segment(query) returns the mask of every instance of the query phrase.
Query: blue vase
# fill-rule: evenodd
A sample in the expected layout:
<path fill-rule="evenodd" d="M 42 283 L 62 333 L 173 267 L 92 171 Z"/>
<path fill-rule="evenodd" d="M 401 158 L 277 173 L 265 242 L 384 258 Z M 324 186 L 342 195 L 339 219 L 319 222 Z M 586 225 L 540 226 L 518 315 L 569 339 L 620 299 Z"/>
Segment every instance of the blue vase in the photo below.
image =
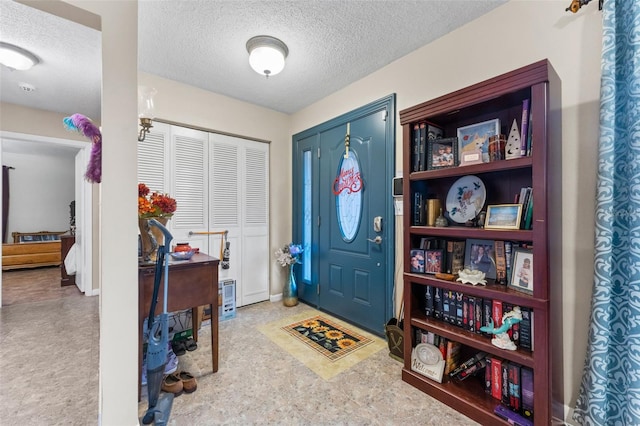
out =
<path fill-rule="evenodd" d="M 294 263 L 289 266 L 289 275 L 287 283 L 285 283 L 283 290 L 283 304 L 288 307 L 294 306 L 298 304 L 298 298 L 297 285 L 294 273 Z"/>

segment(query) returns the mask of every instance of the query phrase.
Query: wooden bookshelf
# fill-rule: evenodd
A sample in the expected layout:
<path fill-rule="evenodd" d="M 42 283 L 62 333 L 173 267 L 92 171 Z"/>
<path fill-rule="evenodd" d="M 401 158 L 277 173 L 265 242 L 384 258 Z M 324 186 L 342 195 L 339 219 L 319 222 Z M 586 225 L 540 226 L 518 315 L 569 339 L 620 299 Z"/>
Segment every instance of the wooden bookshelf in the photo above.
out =
<path fill-rule="evenodd" d="M 400 120 L 403 130 L 403 168 L 406 172 L 403 182 L 404 274 L 404 355 L 403 380 L 482 424 L 509 424 L 494 414 L 494 408 L 501 402 L 484 391 L 484 375 L 480 378 L 472 377 L 461 383 L 446 376 L 441 384 L 411 370 L 411 353 L 416 344 L 415 329 L 427 331 L 462 344 L 466 353 L 485 352 L 490 355 L 534 369 L 534 425 L 551 425 L 552 411 L 551 341 L 550 336 L 552 297 L 549 269 L 550 228 L 549 221 L 560 220 L 559 213 L 551 211 L 550 192 L 558 190 L 559 182 L 553 182 L 549 159 L 560 149 L 560 141 L 549 141 L 550 105 L 559 104 L 560 88 L 559 78 L 547 60 L 543 60 L 401 111 Z M 489 280 L 485 287 L 438 279 L 433 275 L 410 272 L 410 253 L 424 236 L 444 240 L 462 240 L 471 239 L 511 241 L 515 244 L 525 244 L 533 248 L 533 294 L 527 294 Z M 508 135 L 514 117 L 521 126 L 522 105 L 525 98 L 530 100 L 531 154 L 521 158 L 448 168 L 412 172 L 414 124 L 426 122 L 442 127 L 445 138 L 457 136 L 457 128 L 498 118 L 502 133 Z M 521 187 L 531 187 L 534 199 L 531 229 L 501 230 L 467 226 L 450 221 L 448 228 L 414 224 L 414 193 L 419 192 L 439 199 L 445 213 L 447 193 L 455 181 L 466 175 L 474 175 L 482 180 L 486 188 L 486 205 L 510 204 Z M 503 350 L 491 344 L 491 338 L 426 315 L 425 310 L 425 291 L 427 286 L 463 293 L 470 296 L 501 301 L 533 310 L 534 352 L 519 348 L 515 351 Z M 561 283 L 553 282 L 555 290 Z"/>

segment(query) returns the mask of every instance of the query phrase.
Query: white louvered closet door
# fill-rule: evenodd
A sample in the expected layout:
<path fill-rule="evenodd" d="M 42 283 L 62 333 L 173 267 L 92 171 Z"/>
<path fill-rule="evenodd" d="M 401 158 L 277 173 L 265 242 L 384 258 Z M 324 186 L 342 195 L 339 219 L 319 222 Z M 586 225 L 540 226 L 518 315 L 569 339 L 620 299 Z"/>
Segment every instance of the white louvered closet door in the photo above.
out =
<path fill-rule="evenodd" d="M 145 140 L 141 142 L 137 142 L 138 150 L 138 183 L 143 183 L 147 185 L 152 192 L 166 193 L 169 186 L 168 174 L 166 174 L 168 153 L 171 126 L 163 123 L 155 123 L 150 133 L 146 135 Z"/>
<path fill-rule="evenodd" d="M 210 134 L 210 230 L 218 232 L 227 230 L 231 253 L 229 270 L 220 269 L 220 280 L 231 279 L 236 280 L 236 304 L 241 306 L 269 299 L 269 280 L 268 219 L 267 214 L 268 208 L 268 169 L 268 145 L 239 138 L 215 134 Z M 221 237 L 216 235 L 211 238 L 212 247 L 220 247 Z"/>
<path fill-rule="evenodd" d="M 244 213 L 242 226 L 243 230 L 243 263 L 251 266 L 244 269 L 242 295 L 245 305 L 269 299 L 269 219 L 268 215 L 269 209 L 269 144 L 248 141 L 244 144 L 242 192 L 243 196 L 242 207 Z"/>
<path fill-rule="evenodd" d="M 177 126 L 171 126 L 170 166 L 171 182 L 171 195 L 176 199 L 177 209 L 170 223 L 174 239 L 172 246 L 181 242 L 188 242 L 192 247 L 197 248 L 203 253 L 218 257 L 218 252 L 209 250 L 208 235 L 200 233 L 208 232 L 208 133 L 200 131 Z"/>

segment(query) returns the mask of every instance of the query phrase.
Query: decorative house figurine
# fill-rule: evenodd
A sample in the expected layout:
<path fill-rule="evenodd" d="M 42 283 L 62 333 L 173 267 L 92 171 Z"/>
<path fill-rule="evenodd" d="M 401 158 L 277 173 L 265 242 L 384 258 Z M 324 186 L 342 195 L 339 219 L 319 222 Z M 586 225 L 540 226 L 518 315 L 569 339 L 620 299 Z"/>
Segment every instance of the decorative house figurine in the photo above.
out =
<path fill-rule="evenodd" d="M 520 132 L 518 128 L 516 119 L 514 119 L 505 147 L 505 159 L 512 159 L 521 157 L 521 143 Z"/>
<path fill-rule="evenodd" d="M 509 338 L 508 331 L 513 325 L 522 321 L 522 315 L 519 307 L 515 306 L 512 311 L 510 311 L 504 314 L 502 320 L 502 324 L 498 329 L 494 328 L 493 320 L 489 319 L 489 326 L 481 326 L 480 330 L 484 332 L 490 333 L 495 335 L 491 342 L 495 346 L 502 349 L 511 350 L 516 350 L 517 348 L 514 342 Z"/>

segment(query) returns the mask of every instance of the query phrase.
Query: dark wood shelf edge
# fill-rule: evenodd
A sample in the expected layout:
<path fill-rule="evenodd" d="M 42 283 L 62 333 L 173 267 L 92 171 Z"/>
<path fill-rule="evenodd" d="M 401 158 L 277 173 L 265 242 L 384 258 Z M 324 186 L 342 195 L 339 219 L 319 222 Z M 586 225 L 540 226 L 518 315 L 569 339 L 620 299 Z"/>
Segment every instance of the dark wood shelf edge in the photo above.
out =
<path fill-rule="evenodd" d="M 533 353 L 520 349 L 513 351 L 504 350 L 492 345 L 489 337 L 466 330 L 437 319 L 426 318 L 424 314 L 414 311 L 411 315 L 411 325 L 424 329 L 432 331 L 438 335 L 458 342 L 466 346 L 470 346 L 480 351 L 486 352 L 497 357 L 506 359 L 534 369 L 534 364 Z"/>
<path fill-rule="evenodd" d="M 457 386 L 451 383 L 440 384 L 403 367 L 402 374 L 402 380 L 451 407 L 470 418 L 484 425 L 506 425 L 510 424 L 493 413 L 494 407 L 501 404 L 498 401 L 484 394 L 479 397 L 477 393 L 466 391 L 463 386 Z"/>
<path fill-rule="evenodd" d="M 497 298 L 511 304 L 529 307 L 542 312 L 547 312 L 549 308 L 549 300 L 537 298 L 515 290 L 512 290 L 505 286 L 490 284 L 486 286 L 466 284 L 456 281 L 450 281 L 438 279 L 433 275 L 418 274 L 405 272 L 404 279 L 416 284 L 427 286 L 432 285 L 451 291 L 461 292 L 471 296 Z"/>
<path fill-rule="evenodd" d="M 492 172 L 528 168 L 532 168 L 532 156 L 507 160 L 503 160 L 487 163 L 483 163 L 474 165 L 460 166 L 442 169 L 434 170 L 411 172 L 409 178 L 412 181 L 419 181 L 433 179 L 439 179 L 447 177 L 454 177 L 463 175 L 476 174 L 480 175 Z"/>
<path fill-rule="evenodd" d="M 474 227 L 455 226 L 443 227 L 417 226 L 411 226 L 409 231 L 411 234 L 436 237 L 444 237 L 462 239 L 472 238 L 493 240 L 514 241 L 533 241 L 533 230 L 505 230 L 489 229 Z"/>

